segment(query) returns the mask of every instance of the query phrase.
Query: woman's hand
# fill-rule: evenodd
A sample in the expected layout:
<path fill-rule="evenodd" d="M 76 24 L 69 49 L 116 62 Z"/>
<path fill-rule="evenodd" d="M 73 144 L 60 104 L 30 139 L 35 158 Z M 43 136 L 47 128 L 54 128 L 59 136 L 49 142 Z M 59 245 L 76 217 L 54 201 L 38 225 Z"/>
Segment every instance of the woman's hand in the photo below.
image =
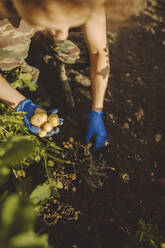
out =
<path fill-rule="evenodd" d="M 27 99 L 25 100 L 19 104 L 19 105 L 16 110 L 17 112 L 20 111 L 26 112 L 25 118 L 24 119 L 24 123 L 25 125 L 31 132 L 36 134 L 40 132 L 41 130 L 40 128 L 36 127 L 31 124 L 30 119 L 34 113 L 34 112 L 36 108 L 40 108 L 43 109 L 38 105 L 34 104 L 31 100 Z M 55 130 L 53 130 L 49 133 L 48 133 L 46 137 L 52 136 L 53 135 L 59 133 L 60 130 L 58 126 Z M 48 111 L 49 115 L 51 113 L 56 113 L 59 111 L 56 109 L 52 109 L 54 110 Z M 61 117 L 60 120 L 60 125 L 62 125 L 64 120 Z"/>
<path fill-rule="evenodd" d="M 102 117 L 103 117 L 103 112 L 99 112 L 92 110 L 91 110 L 88 116 L 88 129 L 86 137 L 86 144 L 88 144 L 92 137 L 95 136 L 95 144 L 93 148 L 90 150 L 93 152 L 100 148 L 104 146 L 106 139 L 107 134 Z"/>

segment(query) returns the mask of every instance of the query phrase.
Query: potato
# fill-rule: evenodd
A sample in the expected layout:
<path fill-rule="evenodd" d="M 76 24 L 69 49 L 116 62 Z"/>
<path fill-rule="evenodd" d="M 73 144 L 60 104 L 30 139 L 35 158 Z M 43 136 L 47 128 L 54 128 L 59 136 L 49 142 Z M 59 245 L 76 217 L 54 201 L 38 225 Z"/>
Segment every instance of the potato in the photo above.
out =
<path fill-rule="evenodd" d="M 48 133 L 48 132 L 52 131 L 53 128 L 51 124 L 52 123 L 46 122 L 41 126 L 42 130 L 43 130 Z"/>
<path fill-rule="evenodd" d="M 60 121 L 57 114 L 50 114 L 48 117 L 48 121 L 52 126 L 53 127 L 57 127 L 60 123 Z"/>
<path fill-rule="evenodd" d="M 48 117 L 46 113 L 36 113 L 38 114 L 34 114 L 31 118 L 30 120 L 31 124 L 37 127 L 40 127 L 43 123 L 47 122 Z"/>
<path fill-rule="evenodd" d="M 39 137 L 45 137 L 47 134 L 48 133 L 43 130 L 41 130 L 38 134 Z"/>
<path fill-rule="evenodd" d="M 36 108 L 34 112 L 34 114 L 41 113 L 47 113 L 46 110 L 40 108 Z"/>

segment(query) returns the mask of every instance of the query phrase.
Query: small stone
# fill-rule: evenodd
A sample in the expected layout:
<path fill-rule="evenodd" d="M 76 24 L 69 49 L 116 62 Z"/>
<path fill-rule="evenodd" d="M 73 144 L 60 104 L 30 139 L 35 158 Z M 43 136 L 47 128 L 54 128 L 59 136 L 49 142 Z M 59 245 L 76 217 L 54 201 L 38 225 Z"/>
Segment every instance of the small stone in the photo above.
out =
<path fill-rule="evenodd" d="M 114 120 L 112 119 L 114 119 L 113 114 L 109 114 L 110 119 Z"/>
<path fill-rule="evenodd" d="M 126 78 L 130 77 L 130 73 L 126 73 L 125 76 Z"/>
<path fill-rule="evenodd" d="M 161 141 L 162 137 L 162 135 L 160 134 L 156 134 L 155 137 L 155 142 L 158 143 Z"/>
<path fill-rule="evenodd" d="M 123 126 L 123 129 L 129 129 L 129 123 L 125 122 Z"/>
<path fill-rule="evenodd" d="M 132 104 L 133 103 L 131 99 L 128 99 L 126 100 L 128 104 Z"/>
<path fill-rule="evenodd" d="M 156 69 L 160 68 L 156 65 L 152 68 Z"/>
<path fill-rule="evenodd" d="M 157 169 L 158 167 L 158 165 L 155 161 L 154 166 L 154 168 Z"/>
<path fill-rule="evenodd" d="M 76 189 L 76 187 L 72 187 L 72 191 L 74 192 L 78 191 Z"/>

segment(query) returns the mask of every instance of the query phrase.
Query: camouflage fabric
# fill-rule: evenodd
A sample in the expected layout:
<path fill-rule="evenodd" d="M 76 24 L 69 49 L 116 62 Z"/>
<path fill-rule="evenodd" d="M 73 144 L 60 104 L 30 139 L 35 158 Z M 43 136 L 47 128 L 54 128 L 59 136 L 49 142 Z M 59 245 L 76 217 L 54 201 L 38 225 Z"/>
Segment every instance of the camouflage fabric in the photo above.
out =
<path fill-rule="evenodd" d="M 31 37 L 33 36 L 34 32 L 34 31 L 24 20 L 20 20 L 19 25 L 20 26 L 16 27 L 7 19 L 4 19 L 0 20 L 0 66 L 1 70 L 10 70 L 23 64 L 25 59 L 28 55 L 29 46 L 30 46 Z"/>
<path fill-rule="evenodd" d="M 87 45 L 84 39 L 84 35 L 82 31 L 81 32 L 81 28 L 74 28 L 76 29 L 72 29 L 69 34 L 69 38 L 67 39 L 69 39 L 79 48 L 80 52 L 79 57 L 76 61 L 76 63 L 83 65 L 89 66 L 90 59 L 89 58 L 89 54 L 88 50 Z"/>
<path fill-rule="evenodd" d="M 56 41 L 51 47 L 55 53 L 55 56 L 61 61 L 67 64 L 74 64 L 79 57 L 80 51 L 78 47 L 72 42 L 70 40 L 66 39 L 65 41 L 59 42 Z"/>
<path fill-rule="evenodd" d="M 87 47 L 85 42 L 84 39 L 83 33 L 82 33 L 80 28 L 74 28 L 76 29 L 72 29 L 69 33 L 69 38 L 64 41 L 56 41 L 56 40 L 52 42 L 52 39 L 51 34 L 47 34 L 47 39 L 44 40 L 45 44 L 43 44 L 44 36 L 41 35 L 39 39 L 45 49 L 51 50 L 51 56 L 52 56 L 57 59 L 66 64 L 73 64 L 77 63 L 82 64 L 89 64 L 89 56 Z M 51 40 L 49 48 L 48 45 L 50 40 Z"/>

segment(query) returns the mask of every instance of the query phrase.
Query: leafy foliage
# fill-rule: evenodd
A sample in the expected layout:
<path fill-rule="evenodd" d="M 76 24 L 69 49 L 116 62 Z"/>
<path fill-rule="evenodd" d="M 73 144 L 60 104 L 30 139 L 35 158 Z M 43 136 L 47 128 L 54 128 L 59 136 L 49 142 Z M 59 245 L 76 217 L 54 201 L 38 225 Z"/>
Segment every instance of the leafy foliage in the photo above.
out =
<path fill-rule="evenodd" d="M 48 244 L 48 237 L 47 235 L 43 235 L 39 236 L 38 235 L 34 233 L 33 226 L 35 222 L 36 218 L 36 216 L 34 213 L 34 207 L 30 202 L 15 194 L 11 194 L 13 195 L 8 196 L 4 202 L 2 206 L 2 209 L 0 217 L 0 225 L 1 229 L 0 236 L 0 241 L 1 247 L 14 248 L 20 248 L 24 247 L 31 248 L 46 248 L 50 247 Z"/>
<path fill-rule="evenodd" d="M 32 154 L 33 150 L 33 146 L 32 142 L 28 139 L 28 136 L 14 136 L 10 138 L 7 143 L 3 143 L 0 147 L 1 155 L 0 165 L 6 166 L 9 167 L 9 166 L 12 167 L 20 164 L 22 160 Z M 3 153 L 3 157 L 2 155 Z"/>
<path fill-rule="evenodd" d="M 51 185 L 49 184 L 40 184 L 42 185 L 38 185 L 33 191 L 30 196 L 30 200 L 35 204 L 37 204 L 46 200 L 49 199 L 50 195 L 51 197 Z"/>
<path fill-rule="evenodd" d="M 49 248 L 47 235 L 42 235 L 38 236 L 33 229 L 36 219 L 36 207 L 41 207 L 44 202 L 48 200 L 51 195 L 60 196 L 58 190 L 62 188 L 62 183 L 54 181 L 51 175 L 51 168 L 55 166 L 55 163 L 65 162 L 59 157 L 60 155 L 61 148 L 56 145 L 54 141 L 50 138 L 41 139 L 35 135 L 31 134 L 23 124 L 24 113 L 18 113 L 7 107 L 3 104 L 0 104 L 0 113 L 1 111 L 0 120 L 0 189 L 1 193 L 0 202 L 0 209 L 1 207 L 0 218 L 0 241 L 1 247 L 12 248 L 20 248 L 24 247 L 31 248 Z M 32 177 L 26 174 L 26 169 L 32 165 L 39 165 L 40 170 L 45 174 L 45 181 L 38 185 L 32 183 Z M 4 186 L 10 179 L 10 174 L 14 175 L 15 181 L 14 192 Z"/>
<path fill-rule="evenodd" d="M 162 236 L 159 233 L 157 229 L 157 227 L 153 227 L 150 223 L 144 223 L 146 222 L 142 219 L 141 218 L 138 222 L 138 227 L 135 238 L 139 241 L 140 244 L 144 245 L 144 247 L 157 248 L 159 248 L 161 245 L 162 247 L 163 248 L 164 244 L 162 243 L 164 240 Z"/>
<path fill-rule="evenodd" d="M 11 84 L 14 88 L 23 89 L 24 87 L 28 87 L 28 88 L 31 92 L 36 91 L 36 86 L 33 81 L 33 77 L 32 77 L 31 73 L 26 72 L 22 72 L 21 69 L 22 68 L 14 68 L 13 70 L 7 71 L 1 71 L 1 73 L 3 76 L 3 77 L 7 79 L 7 81 L 11 83 Z"/>

